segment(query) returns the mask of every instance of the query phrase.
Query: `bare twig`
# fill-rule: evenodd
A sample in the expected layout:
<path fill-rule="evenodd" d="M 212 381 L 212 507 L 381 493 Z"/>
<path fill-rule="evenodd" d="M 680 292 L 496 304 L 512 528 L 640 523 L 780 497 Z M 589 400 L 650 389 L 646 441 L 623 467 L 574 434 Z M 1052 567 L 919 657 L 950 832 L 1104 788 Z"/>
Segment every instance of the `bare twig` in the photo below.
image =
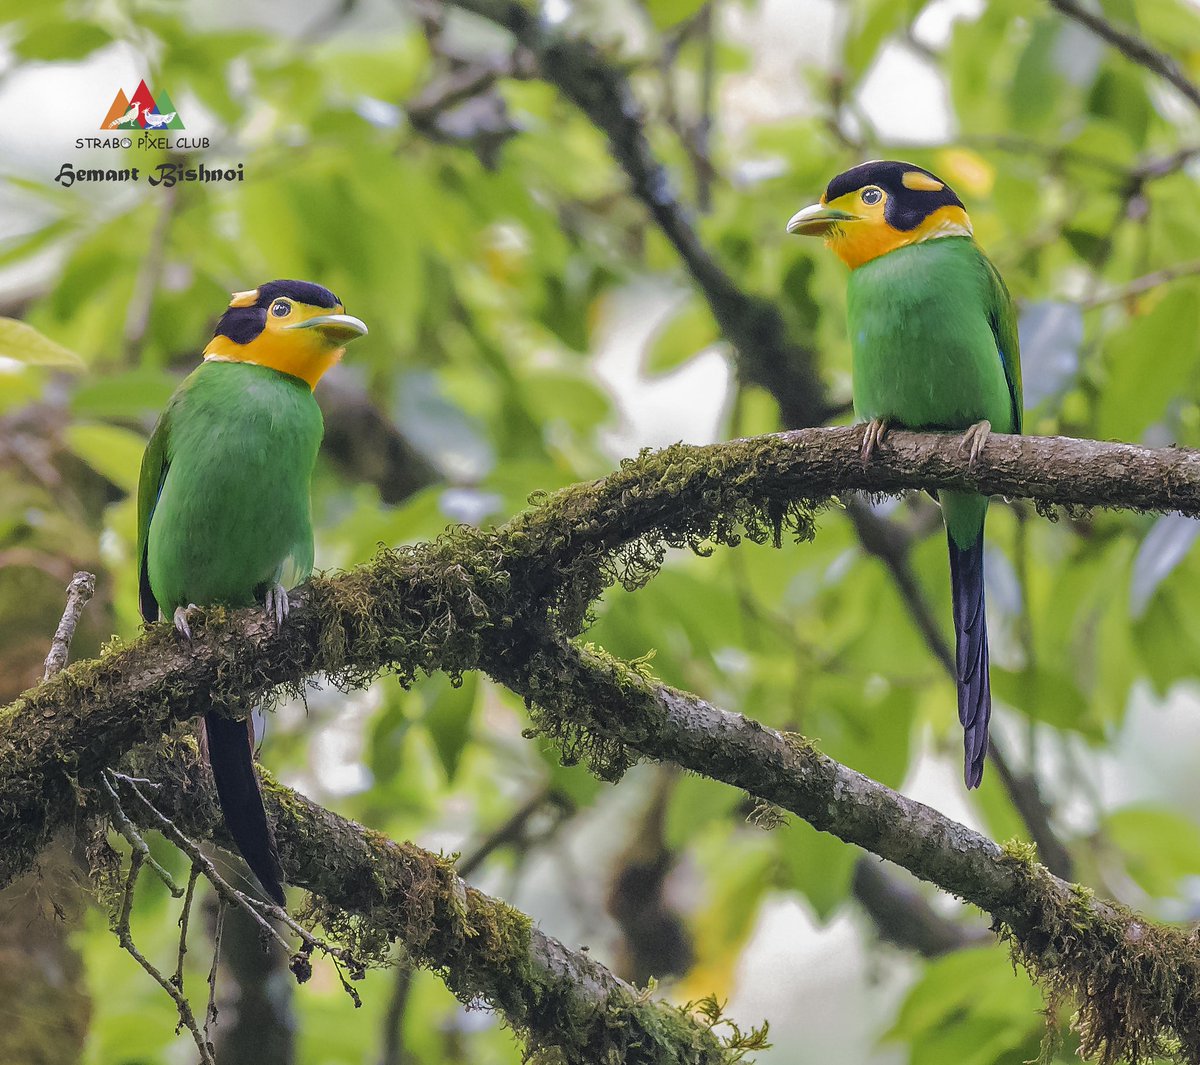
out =
<path fill-rule="evenodd" d="M 130 925 L 134 889 L 145 855 L 135 849 L 132 853 L 120 911 L 114 930 L 120 944 L 137 962 L 167 993 L 175 1003 L 181 1026 L 186 1028 L 196 1044 L 202 1065 L 216 1065 L 212 1044 L 198 1025 L 187 999 L 173 980 L 167 977 L 144 956 L 133 941 Z"/>
<path fill-rule="evenodd" d="M 173 897 L 178 898 L 184 896 L 184 890 L 179 887 L 166 869 L 153 858 L 148 845 L 130 821 L 122 806 L 110 779 L 110 773 L 102 772 L 99 777 L 99 783 L 105 794 L 114 823 L 120 833 L 130 844 L 134 852 L 140 854 L 140 860 L 145 862 L 165 885 Z"/>
<path fill-rule="evenodd" d="M 1065 16 L 1077 22 L 1118 49 L 1126 58 L 1168 82 L 1196 107 L 1200 109 L 1200 88 L 1188 78 L 1181 66 L 1174 58 L 1155 48 L 1131 31 L 1117 27 L 1098 13 L 1086 8 L 1076 0 L 1048 0 L 1051 6 Z"/>
<path fill-rule="evenodd" d="M 228 905 L 224 898 L 217 897 L 213 935 L 213 950 L 209 973 L 207 978 L 208 998 L 205 1015 L 204 1032 L 206 1040 L 209 1036 L 210 1026 L 216 1022 L 218 1014 L 216 1003 L 216 995 L 218 968 L 222 945 L 224 922 Z"/>
<path fill-rule="evenodd" d="M 223 901 L 247 914 L 266 939 L 275 941 L 291 958 L 290 967 L 298 982 L 305 983 L 311 971 L 310 956 L 318 950 L 332 960 L 344 990 L 358 1006 L 362 1004 L 359 995 L 344 976 L 341 965 L 346 965 L 354 980 L 362 975 L 362 966 L 349 951 L 318 938 L 301 925 L 284 908 L 263 902 L 232 887 L 217 870 L 215 865 L 191 839 L 169 818 L 144 796 L 136 782 L 126 776 L 113 774 L 130 789 L 160 831 L 191 858 L 194 867 L 198 867 Z M 280 922 L 301 940 L 303 946 L 298 952 L 267 918 Z"/>
<path fill-rule="evenodd" d="M 1141 276 L 1112 289 L 1092 295 L 1083 302 L 1084 309 L 1090 309 L 1136 298 L 1158 287 L 1183 278 L 1194 277 L 1200 275 L 1200 259 L 1163 268 Z"/>
<path fill-rule="evenodd" d="M 67 588 L 68 598 L 62 617 L 56 630 L 50 650 L 45 661 L 43 680 L 47 680 L 63 669 L 68 661 L 70 645 L 84 608 L 93 596 L 95 591 L 95 575 L 80 570 L 75 573 Z"/>
<path fill-rule="evenodd" d="M 265 938 L 272 939 L 291 955 L 292 947 L 272 924 L 263 917 L 256 905 L 257 901 L 234 888 L 221 876 L 212 860 L 144 795 L 137 784 L 130 778 L 120 774 L 112 774 L 132 792 L 159 831 L 191 858 L 193 866 L 199 867 L 203 875 L 213 886 L 219 897 L 228 904 L 248 912 Z"/>
<path fill-rule="evenodd" d="M 187 938 L 196 884 L 201 872 L 200 867 L 193 863 L 190 870 L 188 883 L 178 923 L 180 928 L 176 970 L 174 975 L 173 981 L 180 991 L 184 992 L 184 960 L 188 951 Z"/>

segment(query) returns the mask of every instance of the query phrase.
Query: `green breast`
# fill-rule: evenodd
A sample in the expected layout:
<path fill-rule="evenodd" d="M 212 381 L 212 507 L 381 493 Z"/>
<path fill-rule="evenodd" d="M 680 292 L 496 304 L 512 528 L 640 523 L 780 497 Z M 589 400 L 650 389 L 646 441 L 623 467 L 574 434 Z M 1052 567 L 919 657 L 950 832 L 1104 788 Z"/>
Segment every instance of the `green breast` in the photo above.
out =
<path fill-rule="evenodd" d="M 991 322 L 999 312 L 1011 314 L 1011 308 L 996 308 L 994 286 L 982 253 L 969 237 L 944 237 L 897 249 L 868 262 L 851 273 L 848 294 L 848 316 L 853 362 L 853 394 L 856 413 L 863 419 L 881 418 L 907 428 L 960 429 L 986 418 L 998 432 L 1014 431 L 1013 403 Z"/>
<path fill-rule="evenodd" d="M 203 364 L 180 387 L 169 405 L 168 471 L 148 530 L 147 565 L 151 589 L 164 613 L 187 603 L 249 605 L 260 598 L 266 586 L 282 579 L 289 584 L 303 579 L 312 571 L 313 551 L 309 493 L 312 472 L 323 431 L 322 417 L 308 385 L 293 377 L 256 365 L 210 361 Z"/>

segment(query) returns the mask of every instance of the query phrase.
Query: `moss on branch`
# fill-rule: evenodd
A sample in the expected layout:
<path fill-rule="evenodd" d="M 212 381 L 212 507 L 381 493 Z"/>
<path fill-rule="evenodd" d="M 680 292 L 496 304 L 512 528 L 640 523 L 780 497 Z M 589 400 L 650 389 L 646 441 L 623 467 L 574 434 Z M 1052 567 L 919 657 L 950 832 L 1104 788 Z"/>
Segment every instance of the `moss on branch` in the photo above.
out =
<path fill-rule="evenodd" d="M 380 553 L 372 562 L 340 576 L 315 578 L 298 596 L 288 625 L 278 634 L 253 610 L 229 618 L 220 610 L 209 611 L 191 645 L 181 647 L 169 625 L 160 625 L 131 647 L 112 647 L 99 659 L 75 665 L 0 711 L 0 815 L 6 826 L 0 884 L 25 869 L 51 832 L 77 810 L 75 786 L 137 744 L 161 737 L 174 721 L 198 715 L 214 704 L 238 713 L 275 690 L 298 691 L 318 672 L 344 688 L 362 685 L 382 669 L 392 670 L 405 684 L 424 671 L 460 672 L 522 658 L 548 632 L 571 637 L 583 629 L 591 602 L 614 580 L 634 588 L 651 576 L 672 546 L 704 551 L 711 545 L 812 536 L 815 513 L 834 495 L 854 488 L 883 493 L 914 487 L 968 488 L 1071 505 L 1106 505 L 1200 513 L 1200 457 L 1195 452 L 1050 438 L 992 436 L 977 469 L 970 471 L 954 437 L 896 432 L 868 467 L 857 459 L 862 427 L 797 431 L 703 447 L 678 445 L 628 461 L 609 477 L 539 498 L 531 509 L 492 531 L 456 526 L 431 543 Z"/>
<path fill-rule="evenodd" d="M 1151 923 L 1124 907 L 1098 899 L 1087 889 L 1061 880 L 1037 863 L 1031 843 L 1000 847 L 982 835 L 824 756 L 809 741 L 778 731 L 651 680 L 639 670 L 608 655 L 560 642 L 503 680 L 532 702 L 535 726 L 572 756 L 582 751 L 598 762 L 601 772 L 643 757 L 670 762 L 743 790 L 805 819 L 813 826 L 888 859 L 990 913 L 1015 957 L 1045 990 L 1051 1003 L 1076 1002 L 1082 1054 L 1108 1064 L 1123 1060 L 1136 1063 L 1171 1053 L 1190 1063 L 1200 1062 L 1200 940 L 1192 930 Z"/>
<path fill-rule="evenodd" d="M 541 1060 L 579 1065 L 735 1065 L 746 1045 L 762 1045 L 757 1032 L 744 1037 L 732 1026 L 722 1037 L 719 1017 L 665 1003 L 616 978 L 604 966 L 541 932 L 524 913 L 465 884 L 456 873 L 453 860 L 386 837 L 319 806 L 263 773 L 264 799 L 274 825 L 288 883 L 311 891 L 305 918 L 350 949 L 360 970 L 385 963 L 391 943 L 400 942 L 412 960 L 437 972 L 464 1004 L 496 1007 Z M 230 845 L 206 771 L 199 765 L 194 743 L 167 744 L 138 769 L 169 785 L 156 793 L 156 807 L 191 836 Z M 148 829 L 158 826 L 140 807 L 130 813 Z"/>
<path fill-rule="evenodd" d="M 288 625 L 276 633 L 260 613 L 209 611 L 190 646 L 181 645 L 169 625 L 154 626 L 140 641 L 71 667 L 0 711 L 0 819 L 5 827 L 0 883 L 26 869 L 53 830 L 76 815 L 96 773 L 140 744 L 159 741 L 176 723 L 215 706 L 241 712 L 272 692 L 299 692 L 316 673 L 343 687 L 360 686 L 385 669 L 407 683 L 423 672 L 482 669 L 532 701 L 536 726 L 559 740 L 568 755 L 588 757 L 600 773 L 615 777 L 637 756 L 668 759 L 750 792 L 901 865 L 988 911 L 1011 928 L 1021 952 L 1044 980 L 1082 992 L 1091 1046 L 1136 1054 L 1170 1032 L 1200 1061 L 1192 1018 L 1200 1014 L 1189 944 L 1169 929 L 1138 931 L 1136 946 L 1125 941 L 1135 923 L 1108 906 L 1074 911 L 1070 886 L 1003 854 L 995 844 L 820 755 L 809 746 L 691 697 L 653 684 L 636 670 L 598 655 L 582 655 L 566 642 L 584 627 L 591 604 L 615 580 L 635 588 L 653 575 L 670 547 L 707 551 L 712 545 L 811 537 L 816 514 L 836 494 L 854 488 L 881 493 L 913 487 L 967 488 L 1072 505 L 1106 505 L 1200 513 L 1200 455 L 1180 449 L 1155 450 L 1089 441 L 993 436 L 977 469 L 969 469 L 956 437 L 894 433 L 869 467 L 858 460 L 861 427 L 792 432 L 704 447 L 675 446 L 628 461 L 609 477 L 539 498 L 531 509 L 492 531 L 456 526 L 431 543 L 380 553 L 369 563 L 341 576 L 316 578 L 298 594 Z M 1134 1025 L 1122 1040 L 1087 1003 L 1110 1005 Z M 340 871 L 369 895 L 375 865 Z M 461 959 L 446 950 L 448 980 L 457 978 Z M 494 933 L 507 942 L 516 928 L 506 924 Z"/>

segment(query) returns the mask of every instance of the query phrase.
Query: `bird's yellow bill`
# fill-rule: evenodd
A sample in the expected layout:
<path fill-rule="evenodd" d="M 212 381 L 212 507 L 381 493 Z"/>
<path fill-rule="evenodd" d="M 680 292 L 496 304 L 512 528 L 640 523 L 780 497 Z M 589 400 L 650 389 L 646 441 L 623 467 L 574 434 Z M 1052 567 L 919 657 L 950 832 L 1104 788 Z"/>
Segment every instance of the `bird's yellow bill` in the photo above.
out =
<path fill-rule="evenodd" d="M 335 345 L 339 346 L 357 337 L 368 334 L 368 329 L 364 322 L 356 317 L 345 314 L 329 314 L 311 317 L 284 327 L 288 330 L 317 330 L 322 337 Z"/>
<path fill-rule="evenodd" d="M 821 203 L 817 203 L 806 207 L 792 216 L 786 227 L 788 234 L 819 236 L 825 236 L 836 226 L 846 222 L 859 220 L 857 216 Z"/>

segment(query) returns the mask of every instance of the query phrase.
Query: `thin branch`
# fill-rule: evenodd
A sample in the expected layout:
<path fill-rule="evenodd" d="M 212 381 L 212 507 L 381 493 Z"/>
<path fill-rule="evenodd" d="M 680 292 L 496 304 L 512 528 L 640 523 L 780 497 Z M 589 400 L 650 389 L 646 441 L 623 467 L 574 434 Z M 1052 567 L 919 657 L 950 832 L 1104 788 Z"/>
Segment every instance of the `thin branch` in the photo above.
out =
<path fill-rule="evenodd" d="M 1117 27 L 1101 15 L 1086 8 L 1076 0 L 1048 0 L 1051 6 L 1065 16 L 1077 22 L 1113 46 L 1132 62 L 1148 70 L 1172 85 L 1196 107 L 1200 109 L 1200 88 L 1188 78 L 1183 69 L 1174 58 L 1157 49 L 1131 31 Z"/>
<path fill-rule="evenodd" d="M 1178 172 L 1200 155 L 1200 144 L 1191 144 L 1183 147 L 1164 156 L 1155 156 L 1144 159 L 1135 166 L 1130 175 L 1131 180 L 1142 184 L 1168 176 Z"/>
<path fill-rule="evenodd" d="M 138 356 L 147 332 L 155 296 L 162 277 L 168 241 L 178 207 L 180 189 L 169 185 L 162 193 L 161 204 L 135 284 L 127 311 L 123 334 L 126 355 L 132 359 Z M 174 156 L 176 161 L 187 157 L 179 154 Z"/>
<path fill-rule="evenodd" d="M 171 998 L 176 1006 L 181 1026 L 186 1028 L 196 1044 L 202 1065 L 216 1065 L 212 1045 L 197 1023 L 190 1006 L 181 990 L 143 955 L 132 939 L 130 924 L 134 890 L 143 860 L 142 852 L 136 850 L 131 853 L 130 867 L 127 876 L 120 910 L 114 930 L 120 944 L 134 959 L 163 989 Z"/>
<path fill-rule="evenodd" d="M 109 772 L 99 774 L 99 783 L 105 797 L 116 828 L 129 843 L 133 851 L 139 855 L 139 860 L 149 866 L 156 875 L 164 884 L 173 897 L 181 898 L 185 891 L 176 884 L 168 871 L 153 858 L 148 845 L 128 818 L 112 785 Z"/>
<path fill-rule="evenodd" d="M 173 981 L 180 991 L 184 993 L 184 960 L 188 950 L 187 940 L 196 884 L 201 874 L 201 868 L 193 862 L 190 869 L 189 878 L 178 923 L 180 928 L 180 932 L 177 955 L 177 963 Z"/>
<path fill-rule="evenodd" d="M 982 924 L 968 925 L 952 921 L 937 913 L 921 893 L 888 872 L 882 862 L 870 855 L 865 855 L 855 863 L 852 885 L 855 898 L 872 919 L 881 937 L 899 947 L 915 951 L 924 957 L 933 958 L 958 949 L 991 941 L 991 936 Z"/>
<path fill-rule="evenodd" d="M 1085 310 L 1133 299 L 1165 284 L 1184 278 L 1200 275 L 1200 259 L 1163 268 L 1131 280 L 1117 287 L 1091 296 L 1081 304 Z"/>
<path fill-rule="evenodd" d="M 635 586 L 651 576 L 667 547 L 781 537 L 783 525 L 810 536 L 813 506 L 845 490 L 891 491 L 918 486 L 961 489 L 1082 505 L 1106 504 L 1200 513 L 1200 452 L 1052 438 L 993 435 L 972 470 L 956 436 L 894 432 L 868 466 L 859 460 L 862 426 L 805 430 L 703 447 L 677 445 L 632 461 L 602 481 L 561 490 L 497 530 L 452 527 L 436 542 L 380 553 L 372 563 L 338 577 L 317 579 L 295 596 L 290 622 L 279 631 L 254 609 L 196 620 L 194 641 L 182 648 L 166 623 L 132 646 L 71 667 L 0 711 L 0 811 L 4 811 L 0 871 L 6 877 L 25 867 L 47 832 L 73 815 L 77 804 L 69 780 L 87 781 L 138 743 L 158 741 L 173 723 L 223 705 L 246 705 L 278 685 L 298 686 L 318 672 L 341 684 L 361 684 L 385 665 L 410 680 L 418 671 L 482 669 L 532 702 L 538 727 L 561 740 L 568 755 L 593 757 L 599 770 L 613 774 L 639 756 L 670 760 L 770 801 L 987 909 L 1010 929 L 1025 962 L 1081 993 L 1092 1024 L 1085 1045 L 1136 1038 L 1145 1026 L 1126 1024 L 1129 1036 L 1104 1029 L 1103 1016 L 1151 1017 L 1200 1049 L 1200 960 L 1176 935 L 1100 902 L 950 820 L 818 754 L 810 745 L 651 681 L 616 661 L 582 654 L 564 641 L 581 629 L 588 605 L 616 578 Z M 290 793 L 278 792 L 271 801 L 287 875 L 346 911 L 371 915 L 467 999 L 483 996 L 542 1044 L 561 1037 L 566 1017 L 579 1017 L 581 995 L 602 1013 L 584 1033 L 568 1025 L 583 1047 L 613 1037 L 615 1008 L 622 1039 L 654 1040 L 645 1027 L 664 1024 L 663 1006 L 647 1004 L 593 962 L 530 929 L 526 919 L 464 887 L 445 861 L 358 829 Z M 155 799 L 182 834 L 184 817 L 217 819 L 214 805 L 195 802 L 197 787 L 167 780 Z M 720 1061 L 723 1050 L 704 1040 L 694 1060 Z M 679 1018 L 669 1045 L 696 1032 Z M 1175 1005 L 1163 1000 L 1168 975 Z"/>
<path fill-rule="evenodd" d="M 65 670 L 0 711 L 0 798 L 5 844 L 0 850 L 0 882 L 24 870 L 52 831 L 75 814 L 70 778 L 93 776 L 138 744 L 157 739 L 177 721 L 197 716 L 217 704 L 241 705 L 321 672 L 350 684 L 388 666 L 411 678 L 417 671 L 477 669 L 485 647 L 522 639 L 523 628 L 551 610 L 562 633 L 576 635 L 591 601 L 613 580 L 648 575 L 668 544 L 683 546 L 715 537 L 729 543 L 740 521 L 750 521 L 764 539 L 787 519 L 811 523 L 810 506 L 852 489 L 886 493 L 919 486 L 967 490 L 1083 506 L 1103 505 L 1200 515 L 1200 452 L 1056 438 L 993 435 L 973 471 L 954 436 L 895 432 L 866 467 L 858 458 L 862 426 L 798 431 L 701 447 L 679 445 L 633 460 L 602 481 L 561 490 L 497 530 L 453 529 L 432 543 L 381 553 L 375 561 L 339 578 L 318 578 L 297 594 L 290 623 L 277 633 L 258 612 L 245 612 L 226 623 L 216 611 L 187 648 L 180 645 L 170 626 L 159 626 L 137 644 Z"/>
<path fill-rule="evenodd" d="M 228 905 L 224 899 L 218 898 L 213 934 L 213 954 L 207 979 L 208 997 L 203 1031 L 206 1041 L 209 1037 L 210 1026 L 216 1022 L 218 1015 L 216 1003 L 217 977 L 223 937 L 224 922 Z"/>
<path fill-rule="evenodd" d="M 621 981 L 585 953 L 573 951 L 540 931 L 526 916 L 464 883 L 446 858 L 388 838 L 325 809 L 262 772 L 264 800 L 276 832 L 288 882 L 312 891 L 318 915 L 324 909 L 363 920 L 369 935 L 398 942 L 417 963 L 437 970 L 464 1003 L 489 1002 L 537 1047 L 557 1048 L 571 1065 L 610 1060 L 636 1065 L 735 1065 L 736 1051 L 723 1046 L 708 1024 Z M 195 839 L 227 840 L 206 770 L 186 748 L 179 745 L 154 763 L 154 772 L 174 785 L 163 789 L 163 810 L 157 811 Z"/>
<path fill-rule="evenodd" d="M 43 680 L 47 680 L 62 670 L 67 664 L 71 642 L 84 609 L 95 593 L 95 576 L 89 572 L 80 571 L 75 573 L 67 588 L 67 602 L 61 619 L 55 633 L 50 650 L 45 661 Z"/>

